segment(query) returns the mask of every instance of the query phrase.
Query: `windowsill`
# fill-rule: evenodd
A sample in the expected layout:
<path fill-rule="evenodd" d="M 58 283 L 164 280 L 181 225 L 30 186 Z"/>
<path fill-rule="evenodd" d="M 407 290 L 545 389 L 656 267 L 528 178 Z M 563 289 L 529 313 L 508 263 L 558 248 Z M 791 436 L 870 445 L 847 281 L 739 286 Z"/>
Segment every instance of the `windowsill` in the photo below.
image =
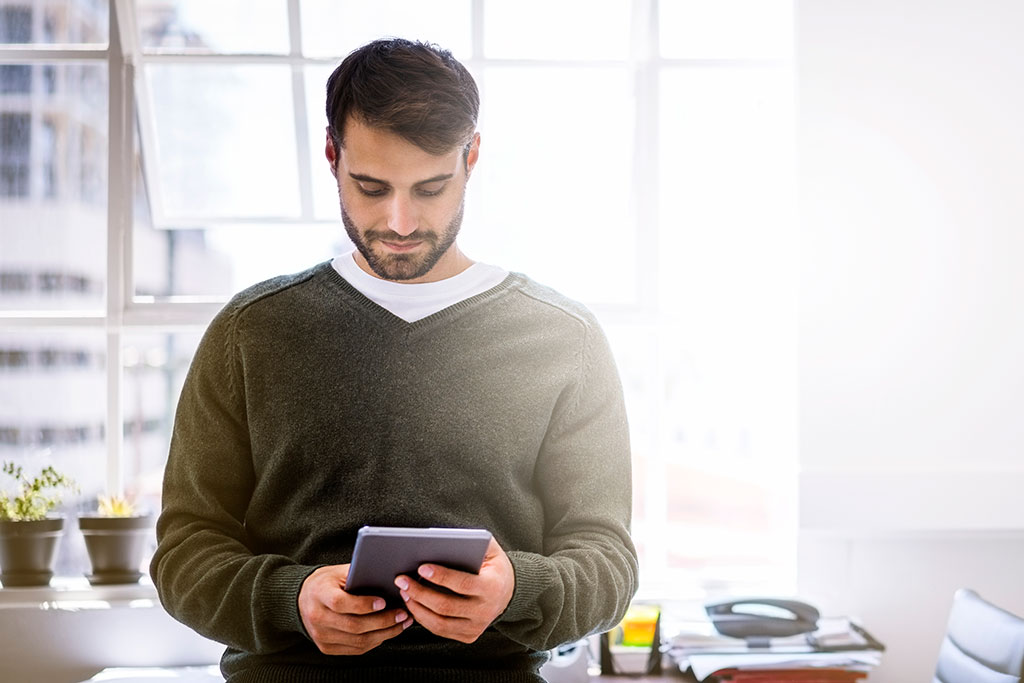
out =
<path fill-rule="evenodd" d="M 3 587 L 0 591 L 0 609 L 11 608 L 28 608 L 76 611 L 87 609 L 109 609 L 113 607 L 148 608 L 158 606 L 158 599 L 155 587 L 148 576 L 143 576 L 138 583 L 130 584 L 92 585 L 84 577 L 54 577 L 49 586 L 27 587 Z"/>
<path fill-rule="evenodd" d="M 77 610 L 86 609 L 107 609 L 113 607 L 153 607 L 159 605 L 159 599 L 154 585 L 148 575 L 144 575 L 137 583 L 125 584 L 91 585 L 85 577 L 63 576 L 54 577 L 49 586 L 27 587 L 0 587 L 0 608 L 27 608 Z M 703 615 L 703 605 L 706 599 L 702 597 L 674 598 L 658 597 L 654 594 L 639 594 L 634 598 L 633 603 L 657 604 L 676 615 L 699 618 Z"/>

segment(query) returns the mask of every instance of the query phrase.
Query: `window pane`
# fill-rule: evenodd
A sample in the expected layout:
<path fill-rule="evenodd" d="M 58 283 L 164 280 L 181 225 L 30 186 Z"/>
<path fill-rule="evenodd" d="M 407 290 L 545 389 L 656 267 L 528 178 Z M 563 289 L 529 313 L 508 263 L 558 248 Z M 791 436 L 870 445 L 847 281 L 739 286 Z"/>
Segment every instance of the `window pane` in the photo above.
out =
<path fill-rule="evenodd" d="M 339 221 L 337 225 L 233 225 L 217 228 L 164 230 L 136 224 L 136 292 L 138 296 L 161 298 L 172 296 L 213 296 L 225 298 L 252 284 L 281 274 L 300 271 L 331 258 L 350 246 Z"/>
<path fill-rule="evenodd" d="M 659 406 L 663 383 L 658 373 L 658 327 L 652 319 L 639 322 L 635 319 L 625 320 L 608 315 L 601 317 L 601 323 L 612 350 L 622 383 L 629 424 L 632 460 L 633 519 L 632 536 L 638 550 L 641 570 L 641 583 L 645 586 L 660 573 L 656 567 L 661 559 L 653 552 L 664 545 L 663 525 L 659 523 L 664 516 L 663 508 L 665 481 L 657 451 Z"/>
<path fill-rule="evenodd" d="M 793 75 L 788 69 L 750 68 L 742 69 L 673 69 L 663 72 L 661 81 L 660 160 L 661 267 L 665 301 L 673 301 L 678 313 L 688 319 L 697 315 L 721 326 L 726 338 L 741 339 L 747 319 L 729 314 L 738 310 L 757 312 L 760 298 L 772 304 L 777 291 L 770 285 L 779 281 L 780 267 L 795 266 L 795 124 Z M 710 287 L 718 299 L 704 296 Z M 762 279 L 765 286 L 750 287 Z M 681 297 L 669 297 L 670 292 L 681 293 Z"/>
<path fill-rule="evenodd" d="M 231 224 L 214 227 L 207 225 L 191 228 L 154 226 L 150 219 L 149 198 L 140 171 L 136 171 L 133 249 L 135 295 L 143 300 L 156 300 L 179 296 L 191 296 L 227 298 L 248 285 L 283 273 L 298 271 L 330 258 L 348 245 L 338 214 L 336 194 L 330 189 L 333 178 L 326 166 L 320 139 L 314 151 L 314 180 L 328 206 L 323 210 L 330 224 Z M 236 173 L 237 169 L 223 170 L 220 173 Z"/>
<path fill-rule="evenodd" d="M 297 217 L 300 213 L 291 73 L 288 66 L 150 65 L 145 68 L 149 77 L 158 146 L 159 179 L 163 195 L 162 211 L 167 220 L 207 217 Z"/>
<path fill-rule="evenodd" d="M 138 0 L 137 16 L 141 45 L 145 51 L 191 51 L 223 53 L 285 54 L 289 51 L 287 4 L 284 0 L 151 0 Z"/>
<path fill-rule="evenodd" d="M 81 310 L 102 308 L 104 301 L 106 246 L 107 139 L 106 66 L 95 64 L 35 64 L 31 65 L 0 65 L 0 307 L 7 309 Z"/>
<path fill-rule="evenodd" d="M 202 335 L 201 329 L 192 332 L 127 334 L 123 341 L 124 476 L 126 494 L 137 502 L 139 506 L 154 511 L 159 511 L 163 471 L 167 456 L 178 397 L 196 347 Z"/>
<path fill-rule="evenodd" d="M 48 0 L 44 2 L 30 2 L 4 3 L 0 8 L 0 43 L 65 44 L 82 44 L 101 45 L 107 43 L 109 31 L 108 4 L 105 0 Z"/>
<path fill-rule="evenodd" d="M 62 509 L 66 512 L 95 500 L 95 496 L 105 488 L 106 441 L 105 437 L 106 401 L 105 339 L 102 330 L 75 330 L 71 331 L 0 331 L 0 462 L 12 461 L 22 466 L 27 476 L 33 477 L 49 464 L 76 481 L 81 491 L 65 494 Z M 66 534 L 58 555 L 56 571 L 60 574 L 80 575 L 88 566 L 83 548 Z M 6 475 L 1 475 L 0 488 L 11 491 Z"/>
<path fill-rule="evenodd" d="M 398 37 L 435 43 L 450 51 L 459 59 L 471 56 L 471 13 L 469 0 L 447 0 L 441 3 L 416 0 L 380 0 L 376 2 L 345 0 L 303 0 L 301 4 L 303 51 L 309 57 L 343 57 L 356 48 L 372 40 L 384 37 Z"/>
<path fill-rule="evenodd" d="M 667 571 L 678 571 L 710 592 L 726 582 L 752 590 L 786 590 L 770 582 L 791 580 L 795 533 L 797 287 L 793 87 L 791 72 L 785 69 L 672 69 L 661 74 L 659 280 L 666 319 L 662 342 L 674 351 L 663 355 L 661 371 L 666 383 L 659 448 L 666 462 L 666 480 L 675 484 L 666 491 L 665 530 L 685 551 L 666 556 Z"/>
<path fill-rule="evenodd" d="M 562 0 L 556 3 L 545 0 L 520 0 L 516 2 L 484 0 L 484 36 L 485 56 L 489 58 L 512 59 L 593 60 L 625 60 L 629 55 L 630 10 L 628 0 Z"/>
<path fill-rule="evenodd" d="M 635 303 L 637 294 L 636 233 L 629 210 L 632 171 L 632 95 L 625 68 L 547 68 L 543 69 L 494 67 L 485 71 L 481 155 L 470 185 L 462 243 L 470 257 L 522 271 L 572 297 L 592 303 Z"/>
<path fill-rule="evenodd" d="M 0 65 L 0 94 L 29 94 L 32 90 L 32 78 L 33 66 L 25 64 L 18 64 L 14 65 Z"/>
<path fill-rule="evenodd" d="M 659 7 L 659 40 L 662 57 L 674 58 L 711 59 L 722 58 L 791 58 L 794 48 L 794 21 L 793 0 L 661 0 Z"/>
<path fill-rule="evenodd" d="M 311 66 L 306 68 L 306 101 L 309 136 L 314 217 L 319 220 L 339 221 L 339 204 L 336 180 L 330 171 L 324 152 L 325 148 L 327 119 L 325 110 L 326 90 L 326 82 L 333 70 L 332 66 Z"/>

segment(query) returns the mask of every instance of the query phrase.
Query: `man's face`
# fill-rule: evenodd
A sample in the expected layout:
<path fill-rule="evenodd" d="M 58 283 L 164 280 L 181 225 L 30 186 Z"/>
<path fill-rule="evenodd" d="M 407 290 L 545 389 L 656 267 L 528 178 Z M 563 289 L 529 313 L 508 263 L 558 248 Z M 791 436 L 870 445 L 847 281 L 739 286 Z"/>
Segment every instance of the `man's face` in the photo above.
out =
<path fill-rule="evenodd" d="M 366 271 L 384 279 L 411 282 L 429 282 L 447 278 L 461 271 L 465 258 L 454 244 L 461 225 L 466 182 L 477 157 L 479 137 L 475 136 L 465 163 L 461 146 L 441 156 L 432 155 L 395 134 L 368 126 L 350 117 L 343 131 L 344 144 L 336 156 L 329 135 L 325 152 L 337 179 L 343 225 L 358 251 L 356 262 Z"/>

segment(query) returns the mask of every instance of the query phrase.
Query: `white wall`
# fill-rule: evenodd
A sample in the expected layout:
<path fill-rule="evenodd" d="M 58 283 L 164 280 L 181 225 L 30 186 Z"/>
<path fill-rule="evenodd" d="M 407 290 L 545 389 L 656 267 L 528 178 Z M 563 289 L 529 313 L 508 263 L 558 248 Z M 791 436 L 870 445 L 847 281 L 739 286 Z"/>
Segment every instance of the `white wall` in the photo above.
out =
<path fill-rule="evenodd" d="M 802 247 L 800 357 L 801 388 L 800 593 L 830 612 L 858 613 L 889 647 L 883 665 L 870 680 L 897 683 L 929 680 L 954 588 L 968 585 L 1012 611 L 1024 614 L 1024 388 L 1024 124 L 1024 53 L 1018 48 L 1024 31 L 1024 4 L 1016 0 L 801 0 L 798 4 L 798 36 Z"/>

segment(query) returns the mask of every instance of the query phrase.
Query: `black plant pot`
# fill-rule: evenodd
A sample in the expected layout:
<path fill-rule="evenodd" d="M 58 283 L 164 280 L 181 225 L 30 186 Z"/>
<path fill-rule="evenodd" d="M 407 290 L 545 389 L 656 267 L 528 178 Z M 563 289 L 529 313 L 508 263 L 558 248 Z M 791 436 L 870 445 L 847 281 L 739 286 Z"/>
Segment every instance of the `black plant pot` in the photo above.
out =
<path fill-rule="evenodd" d="M 64 529 L 64 519 L 60 517 L 51 517 L 40 520 L 18 521 L 0 520 L 0 582 L 6 587 L 47 586 L 52 578 L 58 545 Z"/>
<path fill-rule="evenodd" d="M 79 526 L 84 538 L 91 565 L 92 571 L 87 577 L 92 585 L 105 584 L 136 583 L 141 577 L 140 567 L 146 548 L 149 532 L 153 521 L 151 516 L 110 517 L 94 515 L 79 516 Z"/>

